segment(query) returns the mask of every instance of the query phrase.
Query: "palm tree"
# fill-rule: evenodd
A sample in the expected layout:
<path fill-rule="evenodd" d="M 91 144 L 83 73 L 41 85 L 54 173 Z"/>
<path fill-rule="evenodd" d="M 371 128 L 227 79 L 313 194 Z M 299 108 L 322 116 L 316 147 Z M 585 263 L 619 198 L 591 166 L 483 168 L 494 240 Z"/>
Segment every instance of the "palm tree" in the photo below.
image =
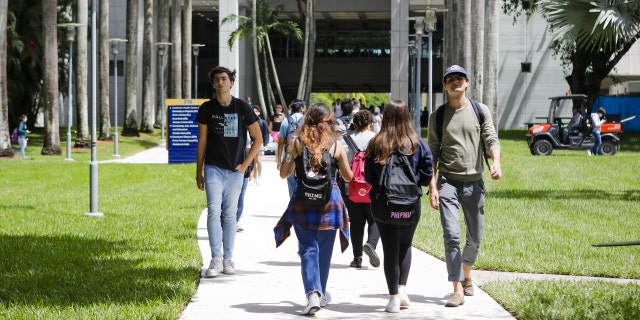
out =
<path fill-rule="evenodd" d="M 75 64 L 74 69 L 76 80 L 76 84 L 84 84 L 88 83 L 88 44 L 87 37 L 89 11 L 88 10 L 88 1 L 77 1 L 77 22 L 81 24 L 77 29 L 76 45 L 77 57 L 74 61 Z M 76 122 L 77 130 L 76 139 L 74 145 L 75 148 L 90 148 L 91 142 L 89 130 L 88 95 L 88 86 L 84 85 L 75 85 L 76 94 L 74 100 L 76 104 Z"/>
<path fill-rule="evenodd" d="M 58 98 L 59 94 L 58 87 L 58 49 L 57 26 L 57 1 L 46 0 L 42 0 L 42 4 L 43 14 L 42 18 L 44 46 L 44 61 L 43 94 L 42 94 L 44 106 L 44 128 L 45 132 L 44 139 L 44 143 L 40 154 L 47 155 L 61 155 L 59 128 L 59 107 Z"/>
<path fill-rule="evenodd" d="M 99 0 L 99 19 L 98 26 L 99 30 L 98 57 L 98 64 L 99 68 L 98 72 L 99 80 L 99 105 L 100 109 L 99 113 L 100 117 L 100 132 L 98 138 L 100 140 L 106 140 L 111 139 L 110 125 L 109 100 L 109 16 L 109 0 Z"/>
<path fill-rule="evenodd" d="M 503 11 L 514 16 L 514 20 L 524 12 L 529 16 L 538 10 L 545 17 L 554 36 L 550 47 L 554 55 L 560 59 L 566 74 L 565 78 L 572 93 L 582 93 L 588 96 L 587 106 L 592 106 L 599 94 L 601 82 L 607 77 L 620 60 L 640 37 L 640 3 L 636 1 L 586 0 L 550 0 L 544 1 L 532 0 L 525 2 L 517 0 L 504 0 Z"/>
<path fill-rule="evenodd" d="M 256 4 L 255 16 L 256 26 L 256 36 L 253 38 L 257 44 L 257 51 L 264 55 L 268 55 L 271 65 L 265 64 L 265 69 L 270 66 L 282 105 L 287 105 L 282 93 L 271 49 L 269 38 L 269 32 L 272 31 L 285 35 L 291 36 L 297 40 L 302 40 L 302 32 L 295 22 L 291 21 L 283 22 L 277 20 L 278 13 L 282 10 L 283 6 L 271 7 L 267 0 L 258 0 Z M 230 47 L 239 39 L 244 38 L 252 34 L 254 18 L 232 14 L 226 17 L 222 20 L 222 24 L 238 20 L 238 26 L 236 30 L 231 33 L 228 42 Z M 256 79 L 261 78 L 258 68 Z M 257 53 L 254 63 L 257 64 Z M 260 103 L 264 105 L 264 98 Z M 268 114 L 263 109 L 263 114 Z M 260 88 L 259 96 L 262 93 Z M 268 76 L 266 81 L 270 81 Z M 262 88 L 261 81 L 259 87 Z"/>
<path fill-rule="evenodd" d="M 9 157 L 13 155 L 13 151 L 10 143 L 9 134 L 8 107 L 7 82 L 7 32 L 0 32 L 0 157 Z M 8 4 L 8 0 L 0 0 L 0 12 L 4 12 L 0 16 L 0 30 L 7 30 Z"/>
<path fill-rule="evenodd" d="M 153 98 L 152 75 L 152 70 L 151 66 L 152 62 L 153 42 L 153 13 L 154 7 L 153 0 L 144 0 L 144 15 L 143 38 L 143 55 L 142 59 L 143 63 L 142 69 L 143 82 L 142 115 L 140 131 L 147 133 L 153 133 L 154 129 L 154 107 Z"/>
<path fill-rule="evenodd" d="M 158 66 L 156 70 L 162 70 L 162 72 L 157 72 L 157 76 L 156 83 L 160 84 L 164 87 L 158 87 L 159 92 L 156 93 L 156 105 L 155 122 L 154 127 L 159 129 L 162 124 L 163 115 L 165 106 L 162 104 L 166 97 L 168 84 L 167 78 L 168 72 L 166 68 L 169 54 L 164 54 L 161 59 L 159 57 L 157 62 Z M 158 42 L 169 42 L 169 33 L 170 23 L 171 5 L 172 1 L 160 1 L 159 3 L 155 2 L 157 6 L 158 16 L 157 20 L 158 26 Z M 165 53 L 171 52 L 166 48 Z M 166 66 L 163 69 L 162 66 Z"/>
<path fill-rule="evenodd" d="M 305 30 L 304 51 L 302 68 L 298 90 L 298 97 L 300 97 L 306 101 L 310 101 L 313 75 L 313 70 L 315 50 L 316 26 L 314 12 L 314 0 L 306 0 L 306 5 L 304 11 L 302 9 L 302 0 L 298 0 L 298 7 L 301 14 L 305 19 Z"/>
<path fill-rule="evenodd" d="M 124 124 L 122 130 L 122 136 L 139 136 L 139 132 L 137 118 L 137 70 L 138 52 L 137 48 L 138 30 L 138 0 L 127 0 L 127 48 L 126 52 L 125 97 Z"/>
<path fill-rule="evenodd" d="M 178 98 L 182 97 L 182 21 L 182 0 L 166 1 L 171 3 L 171 30 L 170 28 L 172 46 L 166 51 L 172 53 L 171 55 L 170 72 L 171 90 L 170 92 L 172 97 Z"/>
<path fill-rule="evenodd" d="M 484 53 L 484 79 L 482 101 L 486 104 L 492 107 L 492 117 L 496 130 L 498 130 L 499 119 L 498 118 L 499 111 L 498 98 L 498 73 L 499 23 L 500 7 L 497 0 L 488 0 L 485 10 L 485 29 Z"/>
<path fill-rule="evenodd" d="M 191 56 L 192 44 L 192 0 L 184 0 L 183 17 L 182 22 L 183 40 L 182 55 L 183 59 L 182 64 L 182 81 L 181 79 L 182 87 L 182 97 L 186 99 L 191 99 L 192 77 L 191 69 L 192 70 Z"/>

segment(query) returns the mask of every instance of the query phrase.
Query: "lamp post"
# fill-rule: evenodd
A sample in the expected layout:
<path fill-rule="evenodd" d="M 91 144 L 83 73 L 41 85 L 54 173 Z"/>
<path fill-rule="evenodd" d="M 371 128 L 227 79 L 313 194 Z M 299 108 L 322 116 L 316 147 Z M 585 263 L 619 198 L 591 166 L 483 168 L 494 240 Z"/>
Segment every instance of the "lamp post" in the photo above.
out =
<path fill-rule="evenodd" d="M 416 55 L 415 72 L 414 82 L 415 80 L 414 89 L 414 107 L 412 111 L 414 123 L 414 127 L 416 132 L 420 133 L 421 97 L 421 70 L 422 48 L 422 38 L 424 34 L 424 17 L 416 17 L 414 26 L 416 39 L 415 41 L 417 51 Z"/>
<path fill-rule="evenodd" d="M 199 50 L 200 48 L 206 46 L 203 44 L 192 44 L 192 48 L 194 57 L 195 66 L 194 87 L 195 92 L 194 96 L 197 100 L 198 96 L 198 62 Z"/>
<path fill-rule="evenodd" d="M 115 130 L 114 135 L 114 157 L 120 157 L 118 150 L 118 122 L 117 118 L 118 114 L 118 81 L 117 83 L 118 75 L 117 69 L 118 63 L 117 58 L 119 46 L 120 42 L 127 42 L 127 39 L 112 38 L 108 40 L 111 44 L 111 52 L 114 56 L 114 126 Z"/>
<path fill-rule="evenodd" d="M 433 56 L 432 43 L 433 33 L 436 29 L 437 18 L 435 9 L 427 8 L 425 16 L 425 27 L 428 33 L 428 53 L 429 57 L 428 74 L 428 109 L 430 114 L 432 113 L 433 93 L 433 86 L 432 82 L 433 70 L 433 64 L 432 60 Z"/>
<path fill-rule="evenodd" d="M 170 46 L 173 44 L 169 42 L 157 42 L 155 46 L 158 46 L 158 54 L 160 59 L 161 65 L 161 76 L 160 74 L 161 82 L 160 86 L 161 96 L 162 117 L 161 124 L 161 140 L 159 141 L 165 142 L 165 104 L 164 81 L 164 57 L 166 46 Z"/>
<path fill-rule="evenodd" d="M 73 68 L 73 43 L 75 39 L 76 30 L 74 29 L 77 27 L 82 26 L 82 24 L 76 23 L 67 23 L 63 24 L 59 24 L 58 27 L 65 28 L 66 39 L 69 44 L 69 60 L 68 83 L 68 111 L 67 135 L 66 158 L 63 160 L 69 161 L 75 160 L 71 157 L 71 137 L 72 115 L 72 90 Z"/>
<path fill-rule="evenodd" d="M 97 25 L 97 14 L 98 0 L 91 0 L 91 12 L 90 16 L 91 22 L 91 72 L 92 76 L 91 85 L 91 109 L 92 113 L 91 118 L 91 151 L 90 174 L 90 212 L 84 214 L 85 216 L 104 217 L 104 213 L 98 212 L 98 169 L 96 144 L 96 118 L 97 96 Z"/>

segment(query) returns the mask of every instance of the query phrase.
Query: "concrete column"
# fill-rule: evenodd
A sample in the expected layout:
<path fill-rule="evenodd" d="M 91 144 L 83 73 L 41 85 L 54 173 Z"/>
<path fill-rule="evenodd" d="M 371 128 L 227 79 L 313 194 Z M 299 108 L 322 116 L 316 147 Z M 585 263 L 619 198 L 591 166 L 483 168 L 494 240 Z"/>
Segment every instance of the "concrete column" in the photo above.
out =
<path fill-rule="evenodd" d="M 409 33 L 409 1 L 399 0 L 391 0 L 391 50 L 390 69 L 391 99 L 401 99 L 408 103 L 409 81 L 409 53 L 408 49 Z"/>
<path fill-rule="evenodd" d="M 238 0 L 227 0 L 223 1 L 219 1 L 219 23 L 220 27 L 219 34 L 219 65 L 224 66 L 232 70 L 237 70 L 236 79 L 236 83 L 242 82 L 242 79 L 238 79 L 241 73 L 239 59 L 238 41 L 235 42 L 232 48 L 229 48 L 227 41 L 231 33 L 236 30 L 238 25 L 237 21 L 230 23 L 222 24 L 222 20 L 230 14 L 234 14 L 238 15 Z M 239 89 L 239 85 L 234 85 L 231 90 L 231 94 L 236 97 L 243 98 L 238 96 Z"/>

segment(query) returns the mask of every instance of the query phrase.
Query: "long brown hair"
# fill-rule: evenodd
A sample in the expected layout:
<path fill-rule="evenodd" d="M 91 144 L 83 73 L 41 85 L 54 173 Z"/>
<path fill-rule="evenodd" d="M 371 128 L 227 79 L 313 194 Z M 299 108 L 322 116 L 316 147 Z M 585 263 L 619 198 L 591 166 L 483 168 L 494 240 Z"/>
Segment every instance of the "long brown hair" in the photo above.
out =
<path fill-rule="evenodd" d="M 333 129 L 334 122 L 333 117 L 333 111 L 324 104 L 322 103 L 317 103 L 307 108 L 304 119 L 304 125 L 299 129 L 298 136 L 303 145 L 309 148 L 309 149 L 313 155 L 311 162 L 313 168 L 317 170 L 321 167 L 322 151 L 326 149 L 329 149 L 335 140 L 335 133 Z"/>
<path fill-rule="evenodd" d="M 384 107 L 382 121 L 380 130 L 369 143 L 366 153 L 366 156 L 374 159 L 377 163 L 384 164 L 392 150 L 399 150 L 401 153 L 409 155 L 415 152 L 418 141 L 420 138 L 413 127 L 413 122 L 408 108 L 406 104 L 403 100 L 392 100 Z"/>

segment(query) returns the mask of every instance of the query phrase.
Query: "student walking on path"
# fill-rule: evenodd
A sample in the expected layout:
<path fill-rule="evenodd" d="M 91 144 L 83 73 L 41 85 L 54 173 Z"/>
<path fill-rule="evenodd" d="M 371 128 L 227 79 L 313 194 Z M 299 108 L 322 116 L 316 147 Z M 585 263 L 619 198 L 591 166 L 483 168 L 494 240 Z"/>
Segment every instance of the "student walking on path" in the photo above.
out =
<path fill-rule="evenodd" d="M 484 167 L 485 149 L 489 151 L 492 163 L 489 167 L 491 178 L 495 180 L 500 179 L 502 175 L 501 167 L 500 144 L 491 117 L 490 109 L 486 105 L 473 102 L 466 95 L 466 89 L 470 83 L 466 70 L 458 65 L 453 65 L 445 70 L 443 79 L 444 87 L 450 99 L 431 115 L 429 121 L 428 141 L 434 157 L 433 163 L 434 177 L 429 186 L 430 204 L 433 209 L 439 210 L 444 237 L 445 258 L 448 274 L 448 281 L 452 282 L 454 291 L 446 303 L 446 307 L 457 307 L 465 303 L 464 296 L 474 295 L 471 271 L 477 258 L 484 231 L 484 202 L 485 188 L 482 178 Z M 467 231 L 464 252 L 460 250 L 461 230 L 459 219 L 461 207 Z"/>
<path fill-rule="evenodd" d="M 197 188 L 206 192 L 208 213 L 207 218 L 207 228 L 212 256 L 210 264 L 205 273 L 205 277 L 215 277 L 222 273 L 235 275 L 236 271 L 233 259 L 233 251 L 236 234 L 238 203 L 246 170 L 262 145 L 262 135 L 258 123 L 258 118 L 248 103 L 231 95 L 230 91 L 235 82 L 236 71 L 232 71 L 225 67 L 217 66 L 208 74 L 216 96 L 201 105 L 196 117 L 198 124 L 198 135 L 196 177 Z M 248 153 L 244 153 L 247 143 L 247 128 L 254 141 Z"/>
<path fill-rule="evenodd" d="M 320 103 L 311 106 L 306 112 L 303 125 L 299 132 L 299 136 L 288 145 L 280 170 L 280 178 L 287 178 L 295 171 L 297 177 L 295 191 L 286 210 L 274 229 L 276 246 L 280 246 L 289 235 L 292 225 L 298 241 L 298 254 L 300 258 L 302 279 L 305 294 L 308 301 L 302 312 L 305 316 L 314 314 L 331 301 L 331 295 L 326 291 L 334 244 L 337 230 L 340 230 L 341 251 L 347 250 L 349 238 L 349 227 L 346 209 L 335 179 L 336 167 L 345 181 L 350 181 L 353 177 L 343 145 L 338 141 L 334 129 L 333 111 L 325 105 Z M 303 176 L 330 178 L 330 182 L 323 187 L 330 189 L 330 195 L 324 204 L 309 204 L 302 184 Z M 320 190 L 321 194 L 329 190 Z"/>
<path fill-rule="evenodd" d="M 381 237 L 384 256 L 384 272 L 389 294 L 389 300 L 385 308 L 386 312 L 397 313 L 402 308 L 408 308 L 410 304 L 406 289 L 412 258 L 412 240 L 420 218 L 421 208 L 420 198 L 422 191 L 420 185 L 427 186 L 432 178 L 432 157 L 428 146 L 420 137 L 413 128 L 411 116 L 408 108 L 403 100 L 394 100 L 385 106 L 380 132 L 370 141 L 366 151 L 365 166 L 365 180 L 372 185 L 370 192 L 371 206 Z M 417 199 L 411 206 L 403 208 L 401 214 L 408 219 L 392 219 L 398 212 L 388 204 L 390 199 L 383 189 L 389 189 L 390 185 L 383 185 L 383 171 L 390 160 L 392 152 L 407 159 L 411 172 L 405 172 L 413 175 L 414 186 L 406 186 L 407 191 L 411 188 Z"/>

